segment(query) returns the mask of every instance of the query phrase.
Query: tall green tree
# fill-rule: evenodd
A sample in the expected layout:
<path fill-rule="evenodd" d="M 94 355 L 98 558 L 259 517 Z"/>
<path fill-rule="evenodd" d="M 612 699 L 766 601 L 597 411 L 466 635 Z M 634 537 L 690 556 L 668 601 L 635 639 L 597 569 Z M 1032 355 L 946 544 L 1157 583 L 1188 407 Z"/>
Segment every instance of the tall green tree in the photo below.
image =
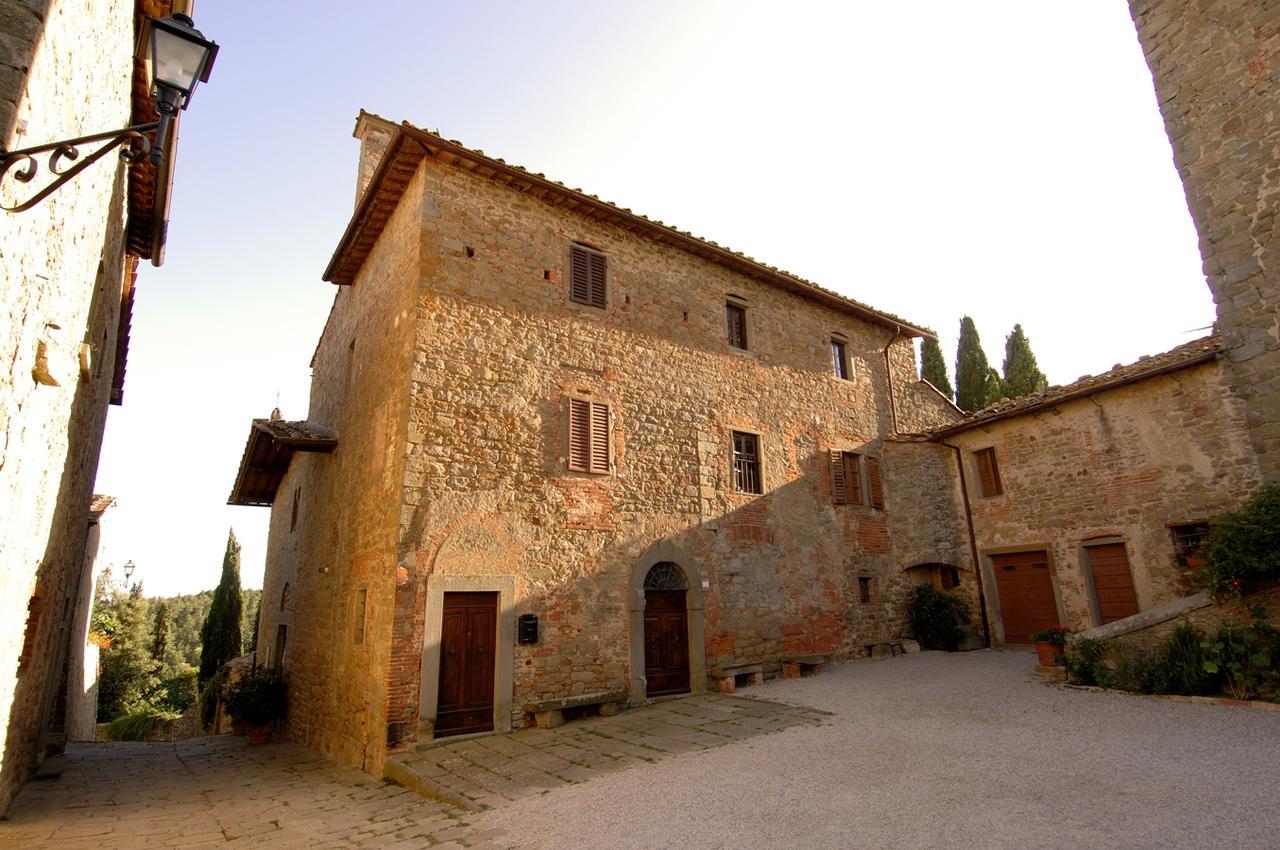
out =
<path fill-rule="evenodd" d="M 198 681 L 201 688 L 209 681 L 226 662 L 241 655 L 242 645 L 242 600 L 240 586 L 240 546 L 232 529 L 228 537 L 220 582 L 215 590 L 209 612 L 201 628 L 201 651 Z"/>
<path fill-rule="evenodd" d="M 1046 376 L 1040 371 L 1027 337 L 1020 324 L 1016 324 L 1006 340 L 1005 355 L 1003 366 L 1003 379 L 1008 397 L 1014 398 L 1044 391 L 1048 385 Z"/>
<path fill-rule="evenodd" d="M 999 386 L 993 386 L 992 377 L 993 373 L 981 344 L 976 326 L 972 318 L 966 315 L 961 321 L 955 368 L 956 382 L 956 404 L 967 412 L 976 411 L 999 398 Z"/>
<path fill-rule="evenodd" d="M 167 605 L 162 601 L 154 605 L 154 613 L 152 621 L 151 638 L 151 655 L 157 667 L 162 667 L 165 663 L 168 644 L 169 623 L 168 618 Z"/>
<path fill-rule="evenodd" d="M 955 392 L 949 380 L 944 357 L 938 339 L 927 337 L 923 339 L 921 351 L 921 377 L 949 398 L 954 398 Z"/>
<path fill-rule="evenodd" d="M 151 643 L 149 631 L 148 601 L 143 597 L 141 582 L 126 592 L 111 584 L 108 571 L 104 571 L 104 578 L 100 583 L 92 618 L 92 629 L 102 641 L 98 687 L 98 721 L 105 722 L 147 706 L 150 694 L 157 685 L 156 666 L 151 656 Z"/>
<path fill-rule="evenodd" d="M 249 633 L 244 639 L 246 646 L 245 653 L 256 653 L 258 629 L 260 624 L 261 604 L 261 596 L 259 593 L 256 605 L 254 605 L 254 614 Z M 249 621 L 246 616 L 245 622 L 248 627 Z"/>

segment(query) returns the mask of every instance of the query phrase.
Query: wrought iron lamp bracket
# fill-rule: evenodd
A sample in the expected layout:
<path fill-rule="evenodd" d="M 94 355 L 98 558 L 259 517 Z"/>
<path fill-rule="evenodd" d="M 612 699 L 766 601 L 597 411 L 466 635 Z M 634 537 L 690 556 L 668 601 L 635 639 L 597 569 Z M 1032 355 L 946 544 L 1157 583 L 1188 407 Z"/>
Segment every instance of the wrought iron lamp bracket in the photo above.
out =
<path fill-rule="evenodd" d="M 140 163 L 151 150 L 152 142 L 147 135 L 159 127 L 161 122 L 152 122 L 125 128 L 7 152 L 0 148 L 0 184 L 13 168 L 12 180 L 25 184 L 31 183 L 39 173 L 38 156 L 48 154 L 47 168 L 54 178 L 51 182 L 29 199 L 10 207 L 0 201 L 0 209 L 15 213 L 30 209 L 115 148 L 124 145 L 119 154 L 121 160 L 131 166 Z M 104 143 L 82 160 L 79 146 L 100 142 Z"/>

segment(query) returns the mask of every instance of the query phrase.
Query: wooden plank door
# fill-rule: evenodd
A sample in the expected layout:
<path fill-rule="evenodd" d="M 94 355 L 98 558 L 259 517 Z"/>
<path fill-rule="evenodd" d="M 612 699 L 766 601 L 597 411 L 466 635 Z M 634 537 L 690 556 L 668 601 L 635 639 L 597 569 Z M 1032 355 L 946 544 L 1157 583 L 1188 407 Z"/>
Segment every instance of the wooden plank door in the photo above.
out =
<path fill-rule="evenodd" d="M 644 629 L 646 691 L 648 696 L 654 696 L 690 692 L 687 609 L 684 590 L 645 590 L 646 603 Z"/>
<path fill-rule="evenodd" d="M 1114 543 L 1086 547 L 1101 622 L 1105 624 L 1138 613 L 1139 609 L 1131 571 L 1124 543 Z"/>
<path fill-rule="evenodd" d="M 1060 624 L 1055 601 L 1047 554 L 1043 551 L 991 555 L 996 582 L 1004 631 L 1004 640 L 1009 643 L 1031 643 L 1030 633 Z"/>
<path fill-rule="evenodd" d="M 434 731 L 436 737 L 493 730 L 495 656 L 498 594 L 494 592 L 455 592 L 444 594 L 440 656 L 440 671 L 436 720 Z"/>

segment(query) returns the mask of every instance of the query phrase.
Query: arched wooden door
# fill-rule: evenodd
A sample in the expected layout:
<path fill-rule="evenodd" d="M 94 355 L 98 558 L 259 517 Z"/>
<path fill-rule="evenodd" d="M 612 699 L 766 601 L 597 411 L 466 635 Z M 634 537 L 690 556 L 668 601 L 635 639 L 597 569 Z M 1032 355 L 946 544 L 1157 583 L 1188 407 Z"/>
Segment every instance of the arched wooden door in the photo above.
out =
<path fill-rule="evenodd" d="M 650 569 L 644 581 L 645 602 L 644 635 L 646 692 L 648 696 L 687 693 L 690 689 L 690 674 L 688 641 L 687 584 L 684 574 L 675 563 L 661 561 Z"/>

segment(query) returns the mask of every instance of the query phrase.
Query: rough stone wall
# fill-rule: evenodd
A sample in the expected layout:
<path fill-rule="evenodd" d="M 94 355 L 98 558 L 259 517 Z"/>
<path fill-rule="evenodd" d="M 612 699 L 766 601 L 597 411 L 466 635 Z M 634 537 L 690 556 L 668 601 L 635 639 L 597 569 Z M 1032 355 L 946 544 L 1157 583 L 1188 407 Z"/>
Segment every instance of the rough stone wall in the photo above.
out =
<path fill-rule="evenodd" d="M 1246 405 L 1250 434 L 1268 480 L 1280 479 L 1280 236 L 1275 227 L 1280 203 L 1280 121 L 1276 107 L 1280 66 L 1280 5 L 1258 0 L 1130 0 L 1130 8 L 1156 85 L 1157 97 L 1199 237 L 1204 269 L 1217 306 L 1218 326 L 1228 346 L 1234 384 Z"/>
<path fill-rule="evenodd" d="M 313 362 L 313 383 L 308 419 L 337 429 L 339 446 L 332 455 L 298 453 L 280 487 L 272 509 L 258 646 L 258 663 L 270 663 L 280 624 L 287 626 L 284 666 L 291 683 L 286 734 L 337 760 L 379 773 L 385 754 L 387 676 L 397 584 L 395 559 L 406 435 L 406 410 L 413 337 L 413 303 L 418 283 L 418 201 L 422 192 L 420 178 L 410 186 L 353 287 L 340 288 Z M 367 593 L 364 634 L 356 634 L 356 598 L 361 590 Z M 290 531 L 294 490 L 300 492 L 297 526 Z"/>
<path fill-rule="evenodd" d="M 1125 542 L 1141 610 L 1170 601 L 1187 593 L 1183 571 L 1176 564 L 1168 523 L 1204 521 L 1240 505 L 1261 483 L 1256 457 L 1246 431 L 1244 404 L 1231 392 L 1229 365 L 1215 361 L 1063 404 L 1044 412 L 998 421 L 949 439 L 964 450 L 977 543 L 984 561 L 994 551 L 1048 550 L 1063 625 L 1076 630 L 1092 627 L 1091 592 L 1083 567 L 1083 541 L 1117 536 Z M 978 491 L 971 452 L 994 446 L 1004 494 L 984 499 Z M 984 566 L 994 630 L 999 633 L 998 595 L 989 568 Z"/>
<path fill-rule="evenodd" d="M 0 599 L 0 723 L 4 730 L 4 749 L 0 761 L 0 813 L 4 809 L 38 757 L 37 744 L 49 700 L 63 604 L 72 604 L 85 546 L 86 520 L 110 390 L 117 321 L 126 263 L 123 252 L 124 172 L 113 156 L 82 173 L 75 181 L 29 212 L 0 215 L 0 359 L 6 371 L 0 383 Z M 9 149 L 127 124 L 133 39 L 133 4 L 124 0 L 55 1 L 40 18 L 41 4 L 8 2 L 0 6 L 0 119 L 19 129 L 2 140 Z M 50 370 L 61 386 L 39 384 L 32 378 L 39 344 L 48 352 Z M 7 204 L 29 196 L 30 190 L 6 180 L 0 192 Z M 81 342 L 93 346 L 88 378 L 82 378 L 78 359 Z M 12 61 L 32 44 L 25 74 Z M 25 642 L 32 660 L 18 668 Z"/>
<path fill-rule="evenodd" d="M 543 626 L 539 644 L 515 647 L 513 725 L 523 725 L 525 702 L 625 687 L 630 675 L 629 592 L 638 558 L 659 543 L 674 543 L 705 602 L 705 652 L 708 667 L 757 662 L 776 672 L 780 654 L 802 652 L 859 655 L 867 644 L 901 635 L 899 604 L 908 581 L 897 560 L 889 523 L 911 500 L 886 473 L 885 510 L 832 504 L 828 452 L 838 448 L 883 458 L 882 438 L 891 428 L 884 354 L 893 331 L 816 304 L 620 229 L 591 220 L 429 159 L 421 166 L 421 259 L 400 540 L 401 584 L 391 670 L 390 735 L 404 741 L 418 724 L 419 661 L 424 643 L 424 599 L 432 575 L 516 575 L 517 611 L 537 613 Z M 605 476 L 570 473 L 565 465 L 565 407 L 572 395 L 610 404 L 613 473 Z M 605 310 L 575 304 L 568 299 L 566 271 L 571 242 L 593 244 L 609 255 L 609 304 Z M 751 496 L 731 492 L 730 443 L 733 429 L 760 434 L 765 495 Z M 746 299 L 752 352 L 731 351 L 725 340 L 725 295 Z M 917 380 L 912 343 L 899 338 L 891 354 L 899 393 Z M 852 381 L 839 380 L 830 371 L 830 333 L 843 333 L 854 365 Z M 875 580 L 872 603 L 858 603 L 856 575 L 863 570 Z"/>

